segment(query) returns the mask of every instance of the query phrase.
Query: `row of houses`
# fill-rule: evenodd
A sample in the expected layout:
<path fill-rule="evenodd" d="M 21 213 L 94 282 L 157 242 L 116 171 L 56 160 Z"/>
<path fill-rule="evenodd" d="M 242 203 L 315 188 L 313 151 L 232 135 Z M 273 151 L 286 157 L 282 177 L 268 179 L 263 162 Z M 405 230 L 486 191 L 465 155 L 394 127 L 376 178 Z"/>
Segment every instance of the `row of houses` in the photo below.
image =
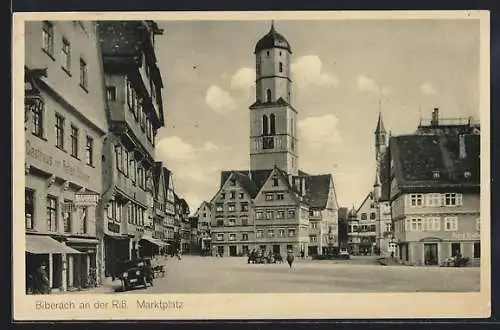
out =
<path fill-rule="evenodd" d="M 392 136 L 386 131 L 380 114 L 375 132 L 376 162 L 376 176 L 374 185 L 358 208 L 351 209 L 348 214 L 348 246 L 353 254 L 378 254 L 391 255 L 400 263 L 415 265 L 439 265 L 447 258 L 459 254 L 470 259 L 474 265 L 479 263 L 481 253 L 480 232 L 481 223 L 480 210 L 480 125 L 471 118 L 439 118 L 439 108 L 434 108 L 431 120 L 422 120 L 413 134 Z"/>
<path fill-rule="evenodd" d="M 172 173 L 160 162 L 155 161 L 156 137 L 159 129 L 165 126 L 162 92 L 163 83 L 156 56 L 156 40 L 163 32 L 154 21 L 32 21 L 25 24 L 25 213 L 27 290 L 30 276 L 42 262 L 47 265 L 51 289 L 65 291 L 85 287 L 93 275 L 100 284 L 104 277 L 113 275 L 119 262 L 139 256 L 149 255 L 177 247 L 180 223 L 187 220 L 188 209 L 185 201 L 175 194 Z"/>

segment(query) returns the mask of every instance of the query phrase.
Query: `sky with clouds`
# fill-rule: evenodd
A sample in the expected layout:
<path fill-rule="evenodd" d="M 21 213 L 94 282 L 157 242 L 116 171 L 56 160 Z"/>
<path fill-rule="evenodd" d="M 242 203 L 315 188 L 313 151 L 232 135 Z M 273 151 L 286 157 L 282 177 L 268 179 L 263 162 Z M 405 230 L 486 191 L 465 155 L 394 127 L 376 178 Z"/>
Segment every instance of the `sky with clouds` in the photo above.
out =
<path fill-rule="evenodd" d="M 347 20 L 275 21 L 276 30 L 287 38 L 292 48 L 292 102 L 299 113 L 299 168 L 311 174 L 333 173 L 340 206 L 359 205 L 373 185 L 375 169 L 374 131 L 380 108 L 385 126 L 394 135 L 410 133 L 415 130 L 421 115 L 429 119 L 433 106 L 439 106 L 441 117 L 479 117 L 479 20 Z M 187 200 L 193 212 L 203 200 L 210 200 L 218 188 L 221 169 L 247 169 L 249 165 L 249 107 L 254 101 L 255 60 L 253 52 L 256 42 L 269 31 L 270 21 L 158 21 L 159 26 L 166 31 L 157 40 L 157 55 L 164 82 L 164 106 L 166 125 L 158 134 L 156 157 L 173 171 L 176 191 Z"/>

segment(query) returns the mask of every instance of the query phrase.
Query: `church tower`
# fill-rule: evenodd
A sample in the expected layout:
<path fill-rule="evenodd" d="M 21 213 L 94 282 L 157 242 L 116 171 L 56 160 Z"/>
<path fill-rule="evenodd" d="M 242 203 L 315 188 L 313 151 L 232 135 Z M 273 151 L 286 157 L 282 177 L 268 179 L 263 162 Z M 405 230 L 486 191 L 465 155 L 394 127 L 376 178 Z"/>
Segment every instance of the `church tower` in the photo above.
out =
<path fill-rule="evenodd" d="M 379 112 L 379 115 L 377 124 L 375 132 L 375 140 L 376 158 L 378 163 L 380 158 L 380 157 L 385 151 L 387 147 L 388 142 L 387 139 L 387 133 L 384 126 L 381 112 Z"/>
<path fill-rule="evenodd" d="M 298 157 L 296 131 L 297 119 L 297 111 L 291 106 L 291 70 L 290 66 L 292 53 L 291 48 L 287 40 L 275 30 L 273 22 L 269 32 L 257 42 L 255 49 L 256 73 L 256 99 L 254 104 L 250 106 L 250 166 L 252 170 L 271 169 L 276 166 L 287 173 L 293 175 L 298 175 Z"/>

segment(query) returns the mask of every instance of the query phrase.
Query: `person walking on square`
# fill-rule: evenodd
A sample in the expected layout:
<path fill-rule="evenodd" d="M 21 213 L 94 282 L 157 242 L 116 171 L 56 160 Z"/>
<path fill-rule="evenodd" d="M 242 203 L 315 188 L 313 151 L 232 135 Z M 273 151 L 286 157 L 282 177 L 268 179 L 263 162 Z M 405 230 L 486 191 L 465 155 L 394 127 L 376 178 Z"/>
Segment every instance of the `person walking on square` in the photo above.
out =
<path fill-rule="evenodd" d="M 292 268 L 292 266 L 294 259 L 293 251 L 290 249 L 289 251 L 288 249 L 287 261 L 289 265 L 290 268 Z"/>

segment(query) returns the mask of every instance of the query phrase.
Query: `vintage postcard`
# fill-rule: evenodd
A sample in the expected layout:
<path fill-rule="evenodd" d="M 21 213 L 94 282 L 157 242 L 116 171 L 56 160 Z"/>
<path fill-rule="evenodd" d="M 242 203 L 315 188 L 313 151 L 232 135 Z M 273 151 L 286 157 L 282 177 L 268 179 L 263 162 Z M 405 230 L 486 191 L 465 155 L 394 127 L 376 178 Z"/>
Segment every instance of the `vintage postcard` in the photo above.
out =
<path fill-rule="evenodd" d="M 417 318 L 481 318 L 490 316 L 490 168 L 489 13 L 485 11 L 421 12 L 371 12 L 250 12 L 34 13 L 14 14 L 13 44 L 13 197 L 13 314 L 15 320 L 99 320 Z"/>

